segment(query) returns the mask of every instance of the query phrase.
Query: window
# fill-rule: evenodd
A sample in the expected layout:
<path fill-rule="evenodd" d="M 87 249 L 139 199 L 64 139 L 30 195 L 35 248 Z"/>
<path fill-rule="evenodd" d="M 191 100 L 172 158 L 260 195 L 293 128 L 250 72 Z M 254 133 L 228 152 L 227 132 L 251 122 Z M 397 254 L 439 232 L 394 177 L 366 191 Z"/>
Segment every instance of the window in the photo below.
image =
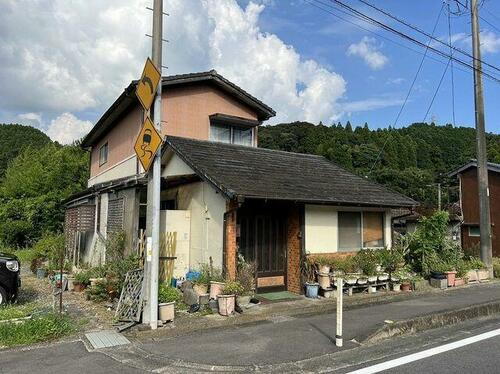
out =
<path fill-rule="evenodd" d="M 478 226 L 469 226 L 469 236 L 474 237 L 480 237 L 480 227 Z"/>
<path fill-rule="evenodd" d="M 384 246 L 384 217 L 383 212 L 338 212 L 338 221 L 339 251 L 350 251 L 362 248 L 375 248 Z"/>
<path fill-rule="evenodd" d="M 99 166 L 101 166 L 107 162 L 108 158 L 108 144 L 107 142 L 99 148 Z"/>
<path fill-rule="evenodd" d="M 227 125 L 215 124 L 210 125 L 210 140 L 219 142 L 236 144 L 241 145 L 252 146 L 253 142 L 253 128 L 241 127 Z"/>

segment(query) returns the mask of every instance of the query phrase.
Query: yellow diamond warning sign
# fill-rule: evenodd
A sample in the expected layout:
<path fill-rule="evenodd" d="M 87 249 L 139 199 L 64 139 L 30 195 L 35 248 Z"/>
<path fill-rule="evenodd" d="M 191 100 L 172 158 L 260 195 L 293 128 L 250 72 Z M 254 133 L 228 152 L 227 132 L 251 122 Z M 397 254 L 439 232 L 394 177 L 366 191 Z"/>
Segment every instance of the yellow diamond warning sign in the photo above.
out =
<path fill-rule="evenodd" d="M 153 102 L 156 93 L 157 87 L 161 78 L 161 74 L 149 57 L 146 61 L 141 79 L 140 80 L 137 85 L 136 91 L 136 95 L 141 103 L 141 104 L 146 111 L 149 110 Z"/>
<path fill-rule="evenodd" d="M 149 117 L 148 116 L 143 125 L 135 144 L 134 148 L 137 155 L 145 171 L 148 171 L 151 165 L 155 155 L 158 149 L 162 143 L 162 139 Z"/>

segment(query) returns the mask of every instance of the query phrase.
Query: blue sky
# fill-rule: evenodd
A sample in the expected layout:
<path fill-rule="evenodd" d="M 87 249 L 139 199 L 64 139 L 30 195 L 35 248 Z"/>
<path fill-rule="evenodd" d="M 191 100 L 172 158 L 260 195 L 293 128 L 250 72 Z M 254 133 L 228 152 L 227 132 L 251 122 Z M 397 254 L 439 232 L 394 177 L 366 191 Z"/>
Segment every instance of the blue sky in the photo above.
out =
<path fill-rule="evenodd" d="M 164 75 L 204 71 L 214 69 L 275 109 L 278 114 L 268 124 L 301 120 L 328 124 L 350 120 L 353 125 L 368 123 L 371 128 L 392 126 L 421 60 L 424 49 L 393 35 L 333 10 L 358 25 L 349 24 L 313 6 L 309 2 L 331 4 L 331 0 L 163 0 L 170 17 L 165 17 L 164 38 L 170 41 L 164 45 Z M 83 137 L 129 83 L 140 76 L 144 62 L 151 50 L 151 39 L 144 35 L 151 33 L 151 13 L 143 0 L 2 0 L 0 7 L 0 123 L 22 123 L 37 127 L 62 144 Z M 448 60 L 429 52 L 404 110 L 396 126 L 400 127 L 423 120 Z M 399 1 L 368 0 L 376 5 L 430 33 L 442 6 L 441 0 Z M 500 4 L 491 0 L 485 0 L 480 10 L 483 60 L 500 67 Z M 474 126 L 472 72 L 454 64 L 456 125 Z M 439 124 L 452 123 L 451 74 L 449 69 L 427 118 Z M 500 133 L 500 106 L 496 103 L 500 84 L 484 79 L 487 131 Z M 469 13 L 460 16 L 452 16 L 453 45 L 467 51 L 471 51 Z M 358 0 L 342 0 L 347 4 L 426 43 L 428 39 L 369 8 Z M 435 36 L 448 41 L 447 10 L 441 13 Z"/>
<path fill-rule="evenodd" d="M 302 1 L 282 1 L 276 0 L 267 5 L 260 18 L 260 24 L 262 29 L 276 34 L 287 43 L 294 46 L 305 58 L 315 59 L 343 76 L 347 82 L 347 93 L 343 100 L 350 102 L 378 98 L 387 102 L 403 100 L 420 63 L 424 49 L 403 40 L 393 35 L 359 21 L 360 25 L 375 32 L 371 33 L 345 22 Z M 429 52 L 397 126 L 403 126 L 413 122 L 422 121 L 448 61 Z M 441 1 L 433 0 L 409 1 L 373 1 L 372 3 L 430 33 L 441 9 Z M 471 71 L 456 64 L 454 70 L 455 94 L 455 121 L 457 125 L 474 126 L 473 84 Z M 389 62 L 382 68 L 373 71 L 361 58 L 346 55 L 346 51 L 352 43 L 358 43 L 364 36 L 373 37 L 380 52 L 387 56 Z M 392 126 L 401 105 L 395 105 L 383 108 L 356 112 L 341 117 L 342 123 L 348 119 L 354 124 L 363 124 L 366 120 L 371 128 Z M 426 121 L 434 120 L 438 123 L 452 123 L 451 67 L 447 73 Z M 499 83 L 484 80 L 486 119 L 487 131 L 500 133 L 500 106 L 498 102 Z M 346 3 L 411 35 L 417 36 L 419 40 L 426 42 L 426 38 L 368 8 L 359 2 L 353 0 Z M 480 11 L 480 16 L 500 30 L 500 4 L 490 0 L 485 2 Z M 470 14 L 451 17 L 452 34 L 465 33 L 470 35 Z M 435 35 L 448 38 L 448 19 L 446 8 L 441 15 Z M 495 52 L 483 53 L 482 59 L 493 65 L 500 66 L 500 46 L 496 45 Z M 481 31 L 494 33 L 500 39 L 500 32 L 480 19 Z M 455 45 L 471 53 L 470 45 L 465 42 Z M 380 35 L 419 52 L 415 52 L 384 39 Z M 353 20 L 337 11 L 333 11 L 344 18 Z"/>

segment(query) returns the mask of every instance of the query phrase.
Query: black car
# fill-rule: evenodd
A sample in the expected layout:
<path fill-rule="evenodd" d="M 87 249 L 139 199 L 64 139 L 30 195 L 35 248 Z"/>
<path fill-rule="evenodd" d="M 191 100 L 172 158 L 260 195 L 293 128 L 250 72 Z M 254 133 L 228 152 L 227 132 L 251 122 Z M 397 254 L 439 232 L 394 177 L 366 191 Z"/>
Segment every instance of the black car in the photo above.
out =
<path fill-rule="evenodd" d="M 16 300 L 21 282 L 20 275 L 20 263 L 17 257 L 13 255 L 2 253 L 0 253 L 0 305 Z"/>

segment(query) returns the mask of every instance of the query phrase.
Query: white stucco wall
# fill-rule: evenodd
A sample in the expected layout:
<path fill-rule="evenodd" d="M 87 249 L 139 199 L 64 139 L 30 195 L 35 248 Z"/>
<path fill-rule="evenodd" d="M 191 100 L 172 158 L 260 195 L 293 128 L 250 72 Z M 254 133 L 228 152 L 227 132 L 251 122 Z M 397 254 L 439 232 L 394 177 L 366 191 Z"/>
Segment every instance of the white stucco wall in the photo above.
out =
<path fill-rule="evenodd" d="M 305 249 L 306 253 L 318 254 L 325 253 L 334 253 L 338 252 L 338 211 L 376 211 L 385 212 L 384 219 L 384 238 L 385 246 L 390 247 L 392 243 L 391 209 L 379 209 L 344 207 L 316 205 L 305 205 Z"/>
<path fill-rule="evenodd" d="M 112 167 L 108 169 L 103 172 L 96 175 L 88 180 L 88 187 L 96 184 L 105 182 L 124 177 L 136 175 L 137 173 L 137 159 L 135 155 L 133 155 L 123 160 Z"/>
<path fill-rule="evenodd" d="M 193 269 L 197 269 L 201 263 L 208 263 L 211 256 L 215 267 L 222 267 L 223 261 L 223 226 L 224 214 L 226 210 L 226 198 L 217 191 L 208 182 L 200 181 L 176 187 L 163 192 L 162 191 L 161 200 L 175 199 L 177 202 L 177 209 L 182 210 L 187 210 L 191 211 L 190 266 Z M 163 169 L 162 177 L 173 177 L 177 175 L 185 175 L 194 174 L 194 171 L 177 156 L 170 153 L 164 157 L 165 168 Z"/>

